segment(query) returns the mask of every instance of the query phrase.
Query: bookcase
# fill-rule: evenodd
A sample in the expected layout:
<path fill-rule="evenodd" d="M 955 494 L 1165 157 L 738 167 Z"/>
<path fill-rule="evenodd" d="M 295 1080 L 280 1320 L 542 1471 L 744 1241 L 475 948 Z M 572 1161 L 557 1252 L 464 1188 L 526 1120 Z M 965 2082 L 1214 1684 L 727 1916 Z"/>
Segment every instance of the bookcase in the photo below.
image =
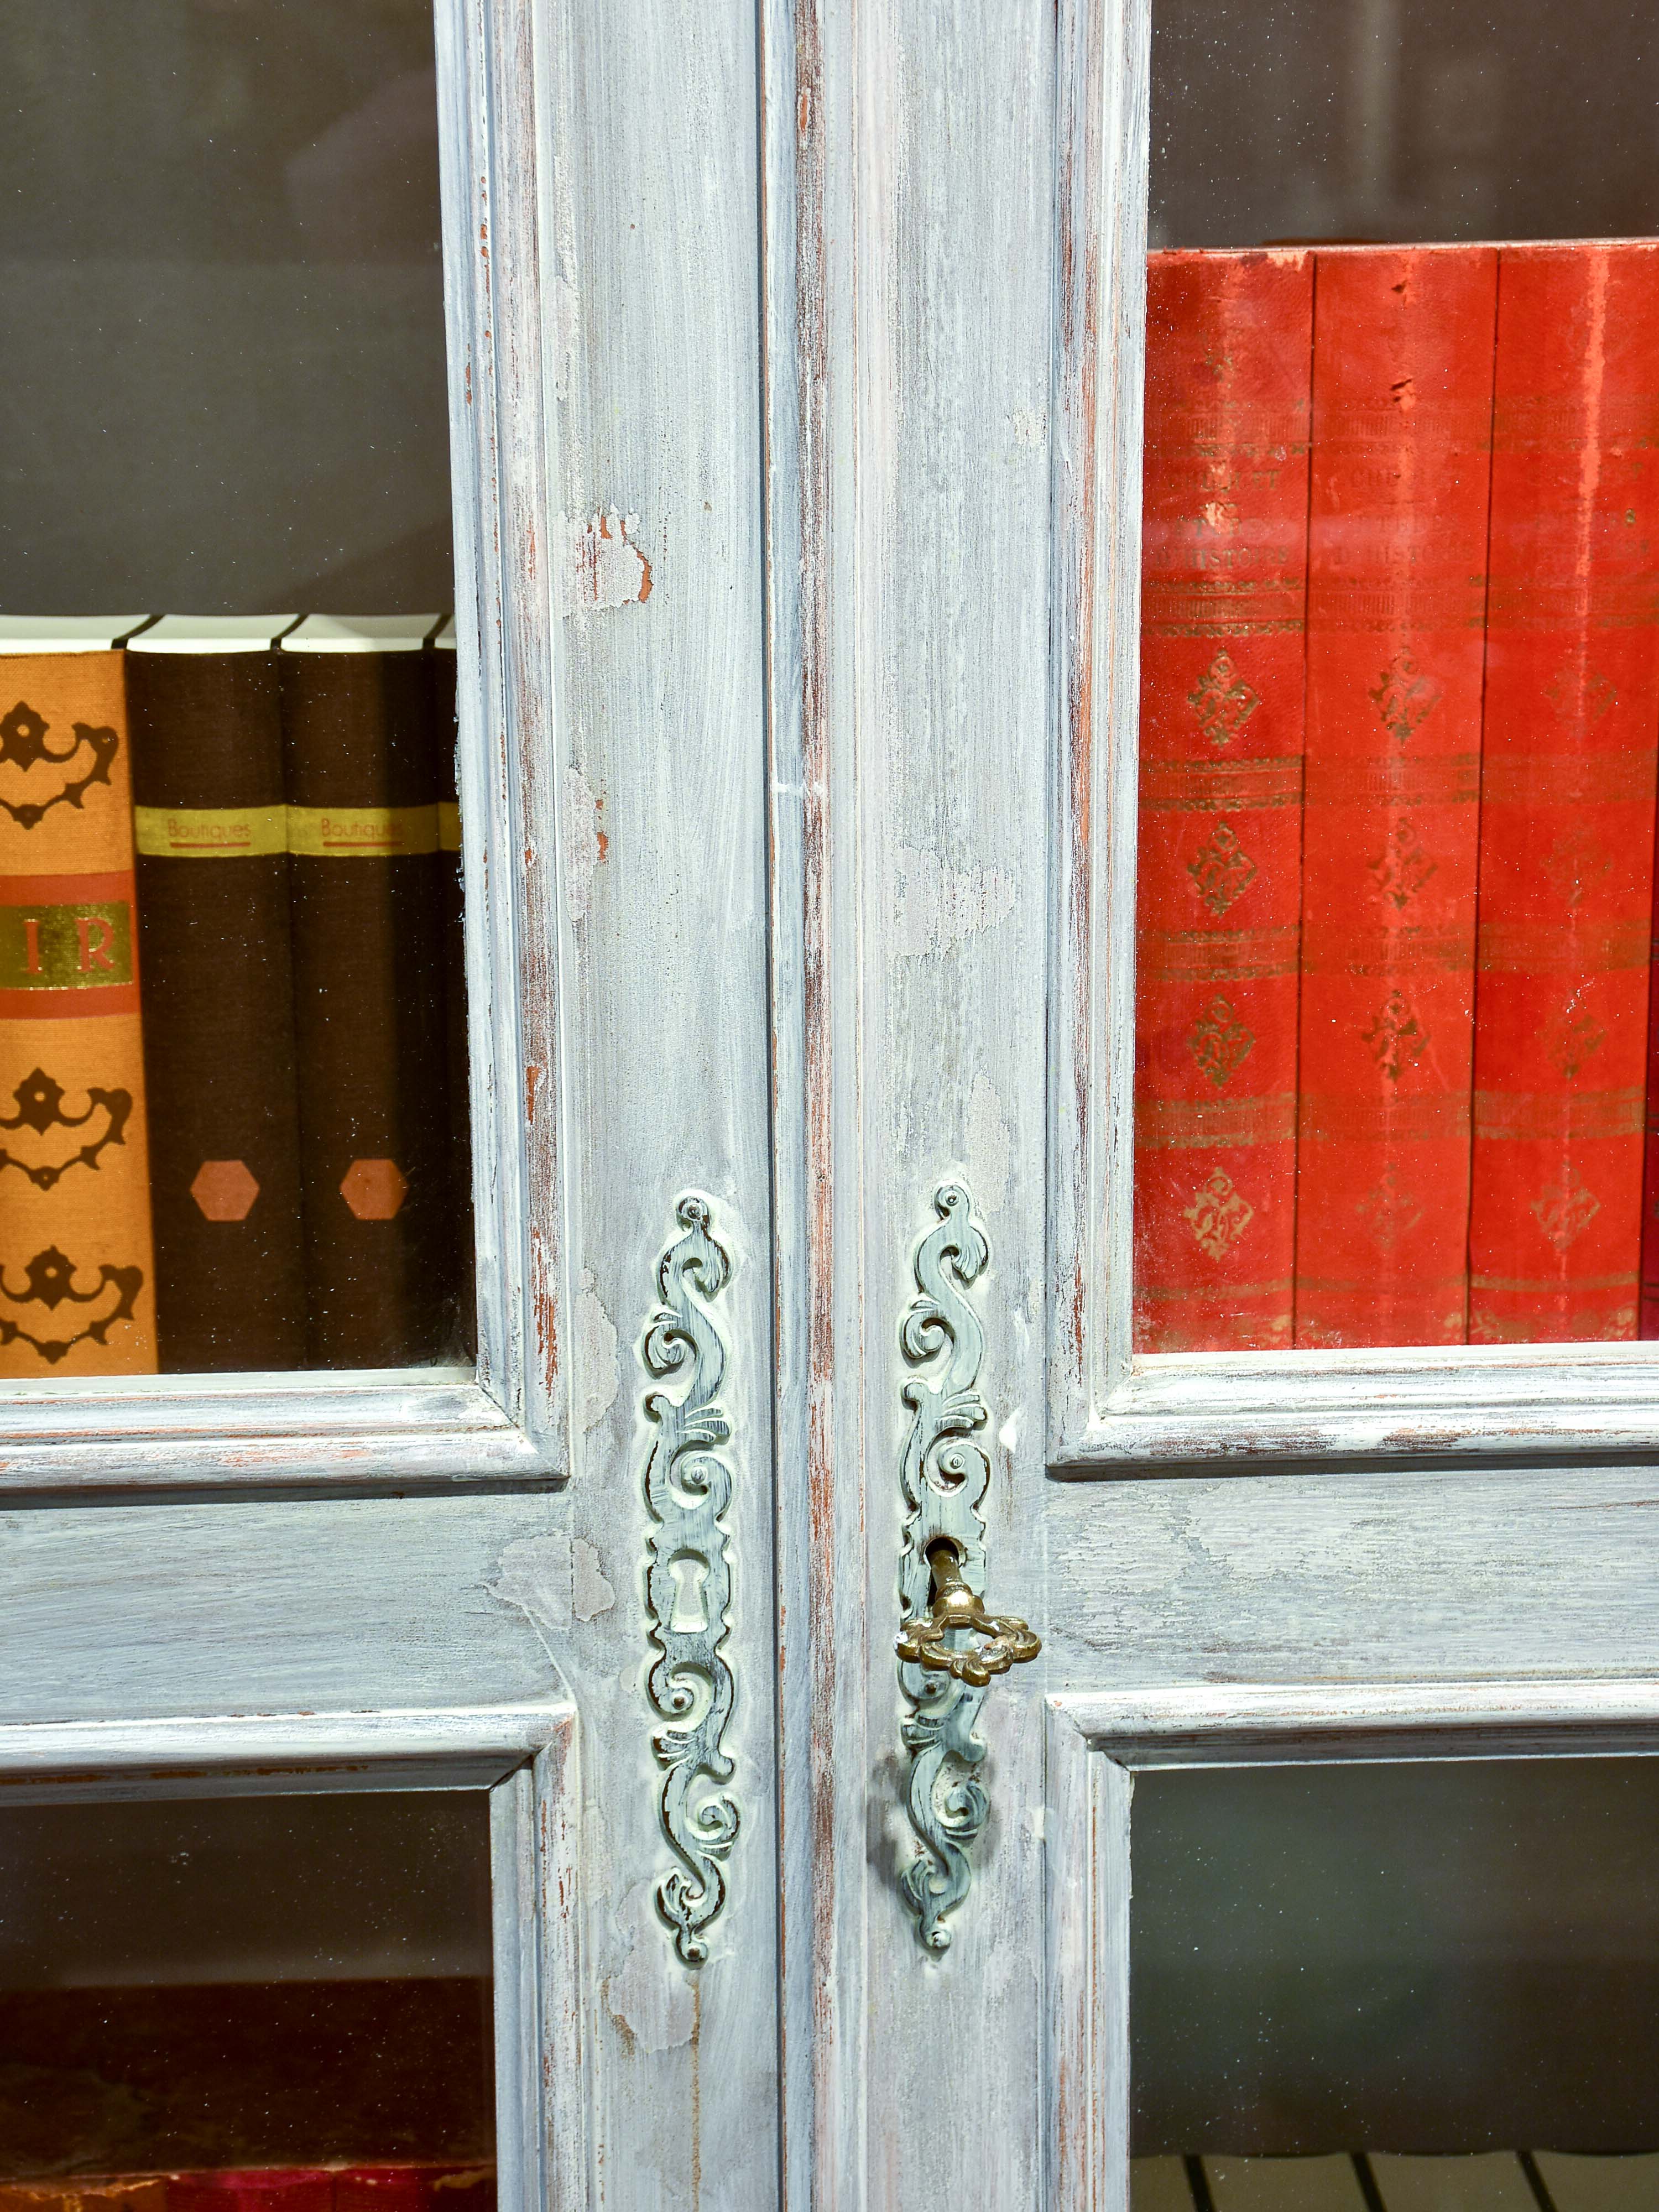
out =
<path fill-rule="evenodd" d="M 122 2212 L 875 2212 L 961 2197 L 1015 2212 L 1437 2203 L 1576 2212 L 1652 2188 L 1645 2075 L 1659 1944 L 1645 1855 L 1659 1729 L 1659 1353 L 1638 1340 L 1151 1350 L 1136 1343 L 1137 994 L 1152 743 L 1148 264 L 1261 250 L 1316 331 L 1322 259 L 1370 280 L 1392 252 L 1498 285 L 1503 252 L 1617 236 L 1644 257 L 1648 46 L 1625 9 L 1528 0 L 1502 23 L 1412 0 L 1235 10 L 1227 0 L 162 0 L 136 46 L 119 2 L 1 13 L 37 196 L 87 143 L 107 222 L 43 222 L 0 250 L 21 320 L 74 335 L 23 352 L 0 532 L 61 580 L 4 617 L 144 606 L 186 623 L 287 608 L 325 625 L 453 615 L 471 1157 L 475 1361 L 38 1380 L 0 1388 L 1 2212 L 113 2196 Z M 1177 687 L 1201 730 L 1260 733 L 1261 676 L 1209 650 Z M 178 590 L 118 595 L 133 518 L 150 515 Z M 1217 845 L 1183 896 L 1228 911 L 1262 850 Z M 138 174 L 174 192 L 165 254 L 122 195 Z M 1199 1070 L 1247 1068 L 1233 1010 L 1200 1035 Z M 1414 742 L 1424 696 L 1402 665 L 1376 706 Z M 1485 629 L 1462 622 L 1470 715 L 1485 714 Z M 119 49 L 128 74 L 96 135 L 95 56 Z M 148 444 L 135 394 L 183 393 Z M 1226 1247 L 1219 1188 L 1189 1228 Z M 1573 158 L 1559 222 L 1537 179 Z M 241 503 L 250 552 L 206 529 Z M 15 489 L 64 487 L 49 524 Z"/>

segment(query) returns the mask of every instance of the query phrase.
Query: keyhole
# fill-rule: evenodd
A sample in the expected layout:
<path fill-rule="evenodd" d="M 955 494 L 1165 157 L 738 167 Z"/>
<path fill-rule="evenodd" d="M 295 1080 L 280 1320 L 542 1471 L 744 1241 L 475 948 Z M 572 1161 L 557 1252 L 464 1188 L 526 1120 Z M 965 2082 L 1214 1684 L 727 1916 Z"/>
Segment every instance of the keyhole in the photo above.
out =
<path fill-rule="evenodd" d="M 708 1563 L 694 1555 L 683 1553 L 670 1560 L 670 1569 L 675 1578 L 675 1597 L 670 1623 L 672 1631 L 678 1633 L 696 1633 L 708 1627 L 702 1593 L 708 1573 Z"/>

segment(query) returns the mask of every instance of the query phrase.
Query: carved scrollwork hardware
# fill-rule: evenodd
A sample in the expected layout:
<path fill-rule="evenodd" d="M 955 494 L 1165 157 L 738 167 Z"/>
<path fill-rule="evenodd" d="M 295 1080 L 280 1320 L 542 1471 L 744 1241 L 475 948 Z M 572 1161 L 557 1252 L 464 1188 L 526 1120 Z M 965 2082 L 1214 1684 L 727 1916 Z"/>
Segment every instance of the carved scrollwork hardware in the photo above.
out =
<path fill-rule="evenodd" d="M 740 1828 L 739 1806 L 725 1784 L 734 1771 L 722 1740 L 734 1701 L 734 1678 L 723 1656 L 732 1583 L 723 1516 L 732 1495 L 732 1468 L 720 1451 L 732 1432 L 719 1402 L 726 1348 L 708 1309 L 730 1279 L 730 1255 L 711 1233 L 709 1200 L 690 1192 L 675 1207 L 680 1231 L 664 1254 L 657 1273 L 662 1304 L 647 1325 L 641 1357 L 651 1377 L 684 1388 L 647 1389 L 643 1412 L 656 1431 L 646 1464 L 643 1486 L 653 1522 L 647 1578 L 651 1638 L 659 1650 L 647 1676 L 648 1698 L 663 1726 L 653 1735 L 653 1750 L 665 1771 L 659 1802 L 663 1832 L 678 1863 L 661 1876 L 655 1897 L 683 1960 L 695 1966 L 708 1956 L 705 1932 L 722 1909 L 726 1894 L 725 1863 Z"/>
<path fill-rule="evenodd" d="M 902 1732 L 912 1755 L 908 1809 L 921 1850 L 900 1877 L 924 1945 L 942 1953 L 951 1942 L 946 1918 L 967 1897 L 972 1881 L 971 1850 L 988 1814 L 988 1800 L 976 1773 L 986 1751 L 975 1728 L 991 1676 L 1037 1654 L 1041 1644 L 1021 1620 L 989 1613 L 982 1604 L 986 1570 L 982 1504 L 991 1473 L 988 1455 L 977 1439 L 989 1413 L 976 1385 L 984 1341 L 980 1319 L 965 1294 L 989 1265 L 988 1246 L 965 1188 L 949 1183 L 935 1194 L 938 1224 L 921 1239 L 914 1266 L 918 1294 L 906 1312 L 900 1338 L 910 1369 L 902 1395 L 913 1416 L 900 1464 L 908 1514 L 899 1582 L 905 1623 L 897 1647 L 902 1688 L 914 1709 Z M 963 1631 L 983 1639 L 960 1648 L 953 1639 Z"/>

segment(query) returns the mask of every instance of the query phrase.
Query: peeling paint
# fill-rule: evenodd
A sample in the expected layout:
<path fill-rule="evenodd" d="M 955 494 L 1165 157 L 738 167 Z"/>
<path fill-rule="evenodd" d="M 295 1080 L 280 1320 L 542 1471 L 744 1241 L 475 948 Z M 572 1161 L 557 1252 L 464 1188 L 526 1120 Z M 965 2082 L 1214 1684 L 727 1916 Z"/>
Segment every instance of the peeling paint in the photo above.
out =
<path fill-rule="evenodd" d="M 601 1556 L 596 1546 L 580 1536 L 572 1540 L 571 1608 L 576 1618 L 586 1623 L 615 1605 L 615 1589 L 602 1571 Z"/>
<path fill-rule="evenodd" d="M 610 1411 L 619 1392 L 620 1376 L 617 1358 L 618 1333 L 598 1293 L 592 1271 L 584 1268 L 580 1275 L 573 1319 L 575 1357 L 575 1418 L 583 1433 L 592 1429 Z"/>
<path fill-rule="evenodd" d="M 564 861 L 564 885 L 567 910 L 573 923 L 581 923 L 588 914 L 595 872 L 605 856 L 609 843 L 598 825 L 604 805 L 580 769 L 573 765 L 565 769 L 560 821 Z"/>
<path fill-rule="evenodd" d="M 653 1880 L 636 1883 L 623 1897 L 616 1917 L 630 1934 L 630 1949 L 623 1968 L 604 1979 L 601 1987 L 607 2010 L 632 2051 L 657 2052 L 690 2043 L 696 2020 L 695 1997 L 690 1974 L 676 1962 L 654 1905 Z"/>
<path fill-rule="evenodd" d="M 1002 1114 L 1000 1097 L 994 1083 L 982 1073 L 975 1078 L 967 1108 L 966 1152 L 970 1166 L 975 1193 L 986 1211 L 1000 1211 L 1006 1199 L 1012 1153 L 1011 1133 Z"/>
<path fill-rule="evenodd" d="M 572 1552 L 569 1536 L 561 1530 L 515 1540 L 502 1553 L 495 1579 L 487 1585 L 490 1595 L 521 1612 L 546 1642 L 547 1636 L 568 1634 L 572 1622 Z"/>
<path fill-rule="evenodd" d="M 1047 436 L 1047 411 L 1042 409 L 1020 408 L 1013 410 L 1011 418 L 1012 428 L 1016 442 L 1023 447 L 1037 447 L 1042 446 Z"/>
<path fill-rule="evenodd" d="M 953 945 L 1006 919 L 1015 905 L 1015 886 L 1012 877 L 995 868 L 951 869 L 936 854 L 902 845 L 894 854 L 891 905 L 896 952 L 902 957 L 941 953 Z"/>
<path fill-rule="evenodd" d="M 648 601 L 653 586 L 653 565 L 633 538 L 640 523 L 638 514 L 623 515 L 614 509 L 599 511 L 570 527 L 568 556 L 564 577 L 564 612 L 568 615 L 616 610 Z"/>

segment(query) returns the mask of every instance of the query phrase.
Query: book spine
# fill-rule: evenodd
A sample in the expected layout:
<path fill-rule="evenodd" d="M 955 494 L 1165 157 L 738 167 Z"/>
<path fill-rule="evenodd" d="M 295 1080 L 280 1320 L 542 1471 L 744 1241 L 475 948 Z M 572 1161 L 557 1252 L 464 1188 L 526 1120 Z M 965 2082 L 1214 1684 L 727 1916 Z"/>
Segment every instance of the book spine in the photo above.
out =
<path fill-rule="evenodd" d="M 1316 255 L 1310 503 L 1295 1343 L 1301 1347 L 1456 1343 L 1466 1337 L 1478 805 L 1496 285 L 1492 248 L 1330 248 Z"/>
<path fill-rule="evenodd" d="M 448 1352 L 458 1257 L 452 1207 L 441 940 L 444 858 L 438 852 L 438 784 L 427 668 L 420 653 L 284 653 L 280 659 L 290 852 L 292 932 L 309 1363 L 322 1367 L 378 1367 L 435 1359 Z"/>
<path fill-rule="evenodd" d="M 450 1202 L 455 1224 L 456 1261 L 451 1331 L 459 1354 L 469 1360 L 476 1356 L 476 1267 L 473 1215 L 465 930 L 465 899 L 458 777 L 457 654 L 453 649 L 434 649 L 428 655 L 433 698 L 433 718 L 440 782 L 439 824 L 445 1042 L 447 1085 Z"/>
<path fill-rule="evenodd" d="M 1638 1328 L 1659 673 L 1659 246 L 1586 244 L 1504 246 L 1499 255 L 1481 825 L 1470 1259 L 1470 1340 L 1486 1343 L 1634 1339 Z"/>
<path fill-rule="evenodd" d="M 0 658 L 0 1375 L 9 1377 L 150 1373 L 157 1365 L 145 1091 L 139 1006 L 130 760 L 122 653 Z"/>
<path fill-rule="evenodd" d="M 167 2179 L 167 2212 L 334 2212 L 335 2171 L 330 2168 L 247 2168 L 173 2173 Z"/>
<path fill-rule="evenodd" d="M 1659 1340 L 1659 831 L 1656 828 L 1654 904 L 1650 958 L 1645 1097 L 1642 1245 L 1638 1334 L 1642 1340 Z"/>
<path fill-rule="evenodd" d="M 1295 1131 L 1305 601 L 1313 262 L 1306 252 L 1174 252 L 1150 256 L 1140 708 L 1141 750 L 1138 896 L 1134 1345 L 1145 1352 L 1270 1348 L 1290 1344 L 1295 1232 Z"/>
<path fill-rule="evenodd" d="M 276 655 L 136 653 L 129 655 L 146 1068 L 151 1114 L 150 1160 L 161 1364 L 166 1371 L 283 1369 L 304 1364 L 306 1346 L 285 806 Z"/>

